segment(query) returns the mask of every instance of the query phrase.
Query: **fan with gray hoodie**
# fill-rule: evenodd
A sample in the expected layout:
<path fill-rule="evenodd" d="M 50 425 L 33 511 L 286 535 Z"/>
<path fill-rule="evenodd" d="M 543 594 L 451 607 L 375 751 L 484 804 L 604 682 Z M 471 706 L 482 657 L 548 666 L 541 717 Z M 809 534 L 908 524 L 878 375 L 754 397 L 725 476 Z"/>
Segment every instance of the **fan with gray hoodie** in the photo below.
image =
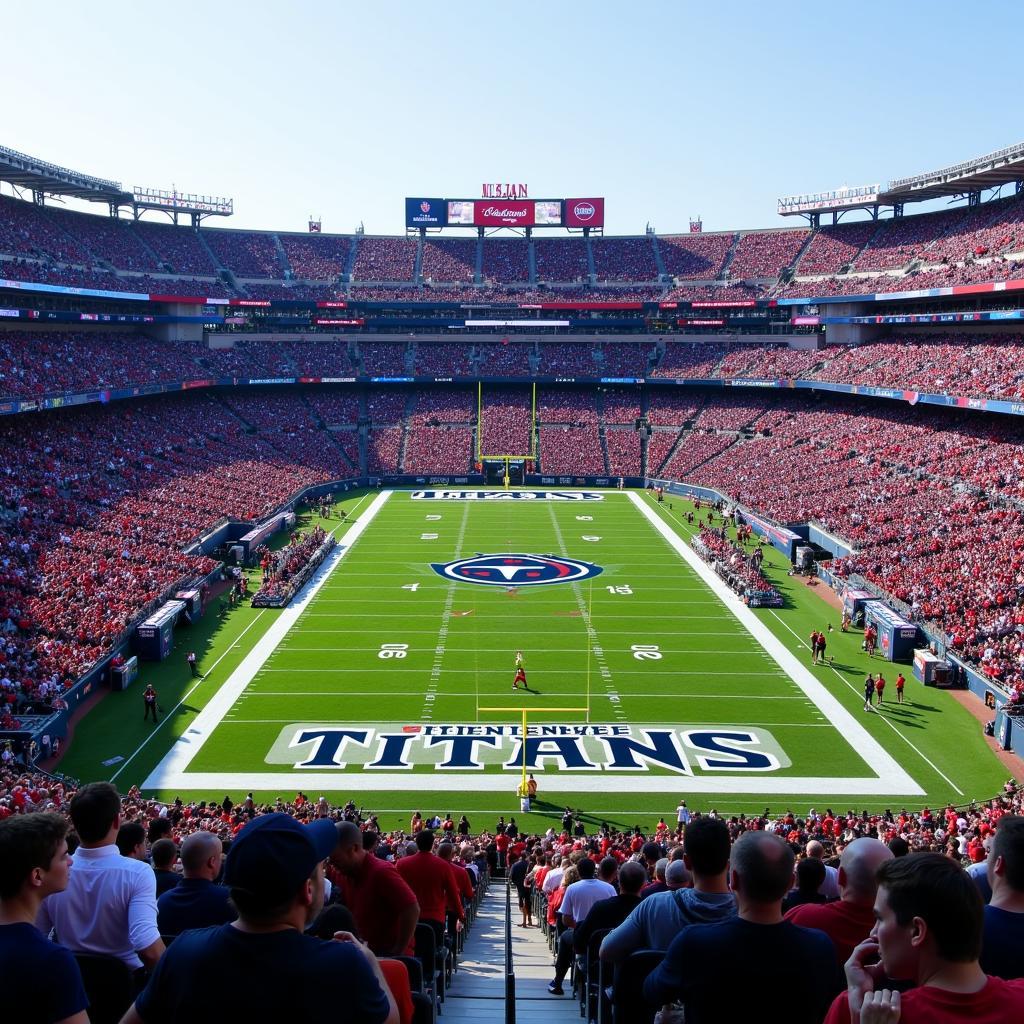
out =
<path fill-rule="evenodd" d="M 672 888 L 667 892 L 653 894 L 640 902 L 623 923 L 606 936 L 600 948 L 600 960 L 616 964 L 624 962 L 632 952 L 642 949 L 666 950 L 677 934 L 688 925 L 720 922 L 736 914 L 736 903 L 727 881 L 730 847 L 728 829 L 723 821 L 700 817 L 687 825 L 684 836 L 685 861 L 674 861 L 669 865 L 665 880 L 671 887 L 677 873 L 685 878 L 685 868 L 689 868 L 693 876 L 693 889 Z"/>

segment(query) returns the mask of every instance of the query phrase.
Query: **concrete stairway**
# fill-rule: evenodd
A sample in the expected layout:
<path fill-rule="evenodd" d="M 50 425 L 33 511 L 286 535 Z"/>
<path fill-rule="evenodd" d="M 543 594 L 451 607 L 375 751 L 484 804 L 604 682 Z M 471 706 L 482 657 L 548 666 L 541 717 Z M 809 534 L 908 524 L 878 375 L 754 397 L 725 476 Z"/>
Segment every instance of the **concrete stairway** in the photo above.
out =
<path fill-rule="evenodd" d="M 505 1019 L 504 933 L 505 910 L 505 887 L 500 879 L 494 879 L 480 907 L 478 915 L 459 960 L 458 971 L 448 992 L 439 1024 L 501 1024 Z M 553 959 L 543 934 L 539 928 L 524 929 L 519 926 L 520 917 L 513 894 L 513 963 L 516 980 L 516 1024 L 580 1024 L 579 1003 L 568 994 L 559 998 L 548 994 L 547 987 L 553 976 Z"/>

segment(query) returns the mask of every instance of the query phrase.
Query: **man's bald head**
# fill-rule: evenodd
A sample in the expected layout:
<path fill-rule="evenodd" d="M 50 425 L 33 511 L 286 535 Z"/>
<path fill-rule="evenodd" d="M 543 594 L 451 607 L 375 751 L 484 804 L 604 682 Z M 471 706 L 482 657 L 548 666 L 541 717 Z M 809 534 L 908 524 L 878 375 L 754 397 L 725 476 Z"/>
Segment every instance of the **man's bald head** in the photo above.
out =
<path fill-rule="evenodd" d="M 346 821 L 336 822 L 338 842 L 330 857 L 332 864 L 344 873 L 355 873 L 368 855 L 364 845 L 362 832 L 355 823 Z"/>
<path fill-rule="evenodd" d="M 451 861 L 453 858 L 454 852 L 454 848 L 451 843 L 443 842 L 437 848 L 437 854 L 442 860 Z"/>
<path fill-rule="evenodd" d="M 807 857 L 820 860 L 824 858 L 825 851 L 823 846 L 818 840 L 811 840 L 806 844 L 805 851 Z"/>
<path fill-rule="evenodd" d="M 219 871 L 223 845 L 221 839 L 215 834 L 205 831 L 198 831 L 186 837 L 181 846 L 180 855 L 184 878 L 215 878 Z"/>
<path fill-rule="evenodd" d="M 873 906 L 877 892 L 876 873 L 881 864 L 893 858 L 893 853 L 886 845 L 877 839 L 864 837 L 856 839 L 847 846 L 841 856 L 838 879 L 841 897 L 844 901 Z"/>

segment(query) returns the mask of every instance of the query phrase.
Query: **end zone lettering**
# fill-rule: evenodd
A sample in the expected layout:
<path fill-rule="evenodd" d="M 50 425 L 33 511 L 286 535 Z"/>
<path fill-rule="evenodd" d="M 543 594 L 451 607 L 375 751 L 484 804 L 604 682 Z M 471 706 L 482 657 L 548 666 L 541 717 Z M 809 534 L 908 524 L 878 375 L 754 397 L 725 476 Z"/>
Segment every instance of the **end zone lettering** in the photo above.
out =
<path fill-rule="evenodd" d="M 605 496 L 597 492 L 579 491 L 498 491 L 466 490 L 418 490 L 411 493 L 412 500 L 480 500 L 484 501 L 533 500 L 566 501 L 603 501 Z"/>
<path fill-rule="evenodd" d="M 528 771 L 639 773 L 656 772 L 692 776 L 698 771 L 705 773 L 773 773 L 792 764 L 773 736 L 767 730 L 732 726 L 596 725 L 529 726 L 525 740 L 525 762 Z M 375 772 L 411 771 L 419 765 L 443 771 L 522 771 L 524 743 L 519 725 L 453 725 L 376 723 L 344 725 L 294 724 L 283 729 L 265 760 L 271 764 L 286 764 L 296 769 L 345 770 Z"/>

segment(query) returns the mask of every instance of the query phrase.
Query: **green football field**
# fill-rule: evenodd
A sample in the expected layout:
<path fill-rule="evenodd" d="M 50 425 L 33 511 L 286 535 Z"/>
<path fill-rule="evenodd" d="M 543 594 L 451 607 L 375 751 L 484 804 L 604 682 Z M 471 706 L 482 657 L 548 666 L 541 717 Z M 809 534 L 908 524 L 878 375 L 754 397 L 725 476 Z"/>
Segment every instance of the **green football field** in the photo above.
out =
<path fill-rule="evenodd" d="M 723 587 L 687 546 L 686 501 L 659 506 L 647 493 L 602 491 L 466 498 L 433 489 L 369 494 L 349 504 L 349 522 L 328 521 L 340 545 L 304 594 L 285 611 L 238 610 L 219 622 L 206 621 L 201 682 L 187 680 L 178 648 L 165 665 L 143 668 L 156 681 L 167 716 L 157 730 L 139 721 L 138 694 L 111 694 L 80 724 L 64 769 L 84 778 L 106 777 L 169 798 L 179 794 L 210 799 L 252 791 L 264 798 L 326 795 L 376 809 L 389 826 L 406 821 L 410 810 L 515 814 L 524 758 L 540 789 L 539 814 L 555 815 L 568 803 L 591 819 L 649 825 L 679 802 L 729 813 L 817 806 L 884 808 L 985 798 L 999 792 L 1004 774 L 971 716 L 946 692 L 926 690 L 908 675 L 908 704 L 864 712 L 861 682 L 872 666 L 854 634 L 840 634 L 838 614 L 799 578 L 785 575 L 785 559 L 770 549 L 766 564 L 787 599 L 784 609 L 749 609 Z M 812 667 L 802 637 L 830 622 L 829 666 Z M 529 689 L 512 690 L 516 652 L 521 650 Z M 885 666 L 891 694 L 897 667 Z"/>

